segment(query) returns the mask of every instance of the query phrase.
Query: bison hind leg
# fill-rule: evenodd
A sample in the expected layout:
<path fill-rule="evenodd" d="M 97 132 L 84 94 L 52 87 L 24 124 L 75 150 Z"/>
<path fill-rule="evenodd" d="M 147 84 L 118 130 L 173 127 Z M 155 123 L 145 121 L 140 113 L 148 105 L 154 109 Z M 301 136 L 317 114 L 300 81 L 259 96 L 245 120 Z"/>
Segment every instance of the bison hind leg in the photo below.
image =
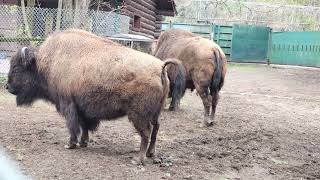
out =
<path fill-rule="evenodd" d="M 90 130 L 91 131 L 96 131 L 98 128 L 100 124 L 100 120 L 90 119 L 82 119 L 84 120 L 80 123 L 81 125 L 82 133 L 80 143 L 79 142 L 80 147 L 87 147 L 89 142 L 89 135 L 88 131 Z"/>
<path fill-rule="evenodd" d="M 212 94 L 212 108 L 211 115 L 210 117 L 212 121 L 215 119 L 215 114 L 217 105 L 219 98 L 219 91 L 214 91 Z"/>
<path fill-rule="evenodd" d="M 152 122 L 151 122 L 153 126 L 152 131 L 150 144 L 148 149 L 147 152 L 146 156 L 149 157 L 154 157 L 155 155 L 155 148 L 157 137 L 158 132 L 160 125 L 159 121 L 160 109 L 159 112 L 154 115 L 153 120 Z"/>
<path fill-rule="evenodd" d="M 80 141 L 79 146 L 82 147 L 87 147 L 88 145 L 89 140 L 89 136 L 88 129 L 84 123 L 85 122 L 81 122 L 81 128 L 82 132 Z"/>
<path fill-rule="evenodd" d="M 82 133 L 81 138 L 79 145 L 81 147 L 87 147 L 89 142 L 89 134 L 87 129 L 82 129 Z"/>
<path fill-rule="evenodd" d="M 133 124 L 135 128 L 139 134 L 141 138 L 139 156 L 133 159 L 132 162 L 134 164 L 140 164 L 144 165 L 144 162 L 146 154 L 149 141 L 149 139 L 151 132 L 151 125 L 150 120 L 151 118 L 147 116 L 142 116 L 136 113 L 129 113 L 128 116 L 129 119 Z"/>
<path fill-rule="evenodd" d="M 202 124 L 199 126 L 203 127 L 207 126 L 208 127 L 213 125 L 213 121 L 209 118 L 211 105 L 212 97 L 209 93 L 208 88 L 207 86 L 201 86 L 197 84 L 195 84 L 195 85 L 197 92 L 200 96 L 202 100 L 204 108 L 204 116 Z"/>

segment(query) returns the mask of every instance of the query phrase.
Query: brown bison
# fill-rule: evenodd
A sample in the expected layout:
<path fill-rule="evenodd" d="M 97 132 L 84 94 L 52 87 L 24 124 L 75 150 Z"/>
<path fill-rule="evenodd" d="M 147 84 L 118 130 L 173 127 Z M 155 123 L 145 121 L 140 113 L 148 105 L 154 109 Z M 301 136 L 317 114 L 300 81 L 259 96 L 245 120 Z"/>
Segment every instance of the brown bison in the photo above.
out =
<path fill-rule="evenodd" d="M 128 119 L 131 121 L 141 137 L 141 142 L 139 158 L 135 158 L 137 163 L 143 163 L 145 156 L 152 157 L 155 152 L 155 146 L 157 134 L 159 127 L 159 116 L 169 89 L 169 83 L 165 66 L 171 64 L 177 64 L 176 60 L 169 60 L 164 62 L 150 55 L 136 51 L 90 33 L 82 30 L 71 29 L 63 32 L 58 32 L 49 36 L 38 49 L 27 48 L 25 47 L 20 50 L 12 57 L 9 71 L 7 87 L 8 91 L 16 96 L 16 101 L 18 106 L 25 105 L 31 105 L 36 99 L 44 99 L 54 104 L 58 112 L 66 118 L 66 122 L 70 135 L 70 140 L 66 148 L 71 149 L 76 148 L 78 140 L 78 134 L 82 131 L 79 147 L 86 147 L 89 139 L 88 130 L 92 131 L 96 130 L 101 119 L 114 119 L 123 116 L 128 115 Z M 149 139 L 151 135 L 151 140 L 149 145 Z"/>
<path fill-rule="evenodd" d="M 188 31 L 177 29 L 170 29 L 161 34 L 153 51 L 153 55 L 158 58 L 164 60 L 168 58 L 176 58 L 183 62 L 186 75 L 186 88 L 190 88 L 192 92 L 195 89 L 202 99 L 205 111 L 204 118 L 204 125 L 209 126 L 213 124 L 213 120 L 215 115 L 216 107 L 218 100 L 218 94 L 224 83 L 227 67 L 227 62 L 226 57 L 221 48 L 213 42 L 207 39 L 196 36 Z M 180 101 L 173 96 L 170 109 L 174 110 Z M 168 74 L 170 79 L 170 75 L 174 74 L 180 71 L 176 71 L 175 68 L 169 66 L 169 70 Z M 172 89 L 179 87 L 181 85 L 177 85 L 173 83 L 170 87 L 170 92 L 174 92 Z M 209 119 L 210 113 L 210 107 L 212 107 L 211 116 Z M 182 96 L 184 91 L 180 91 L 183 93 L 179 96 Z"/>

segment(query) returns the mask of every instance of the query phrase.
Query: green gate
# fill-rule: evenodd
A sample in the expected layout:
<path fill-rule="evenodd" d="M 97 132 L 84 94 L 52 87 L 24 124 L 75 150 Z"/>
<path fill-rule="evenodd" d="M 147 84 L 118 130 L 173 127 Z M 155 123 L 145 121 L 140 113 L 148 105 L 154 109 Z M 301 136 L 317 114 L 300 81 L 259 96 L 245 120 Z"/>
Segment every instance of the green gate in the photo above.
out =
<path fill-rule="evenodd" d="M 320 32 L 274 32 L 272 35 L 272 44 L 271 59 L 271 63 L 276 64 L 294 65 L 311 66 L 320 67 Z"/>
<path fill-rule="evenodd" d="M 171 23 L 162 23 L 162 31 L 171 28 L 179 28 L 191 31 L 192 32 L 203 37 L 213 40 L 220 46 L 228 57 L 229 60 L 235 62 L 253 62 L 279 64 L 309 66 L 320 67 L 320 32 L 272 32 L 271 28 L 267 27 L 251 25 L 244 25 L 236 24 L 232 26 L 227 26 L 211 24 L 193 24 Z"/>
<path fill-rule="evenodd" d="M 225 54 L 226 54 L 229 58 L 231 54 L 232 36 L 233 27 L 231 26 L 214 25 L 213 28 L 213 32 L 214 36 L 213 38 L 216 43 L 220 46 Z"/>
<path fill-rule="evenodd" d="M 233 27 L 232 39 L 231 56 L 231 61 L 240 62 L 266 62 L 268 58 L 269 46 L 270 39 L 271 33 L 271 29 L 267 27 L 258 26 L 250 25 L 243 25 L 235 24 Z"/>

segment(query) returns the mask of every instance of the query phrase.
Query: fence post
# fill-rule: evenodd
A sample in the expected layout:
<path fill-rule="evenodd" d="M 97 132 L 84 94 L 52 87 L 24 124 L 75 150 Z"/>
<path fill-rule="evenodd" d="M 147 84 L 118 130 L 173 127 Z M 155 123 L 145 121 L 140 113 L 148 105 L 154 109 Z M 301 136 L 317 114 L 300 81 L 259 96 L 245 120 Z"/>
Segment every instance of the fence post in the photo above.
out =
<path fill-rule="evenodd" d="M 214 41 L 214 30 L 213 27 L 214 29 L 214 24 L 212 23 L 210 23 L 210 40 Z"/>
<path fill-rule="evenodd" d="M 272 28 L 269 28 L 269 33 L 268 46 L 267 61 L 267 65 L 270 65 L 271 61 L 270 63 L 271 60 L 272 52 L 272 47 L 271 49 L 272 43 Z"/>

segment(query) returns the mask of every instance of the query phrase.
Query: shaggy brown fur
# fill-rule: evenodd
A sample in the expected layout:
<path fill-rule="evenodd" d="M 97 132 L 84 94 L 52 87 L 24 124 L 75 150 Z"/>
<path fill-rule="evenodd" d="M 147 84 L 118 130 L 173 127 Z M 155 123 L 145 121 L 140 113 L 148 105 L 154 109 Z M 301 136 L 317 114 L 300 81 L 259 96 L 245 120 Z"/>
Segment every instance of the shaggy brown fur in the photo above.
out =
<path fill-rule="evenodd" d="M 213 42 L 207 39 L 196 36 L 190 32 L 179 29 L 170 29 L 161 34 L 155 47 L 153 53 L 154 56 L 160 59 L 164 60 L 168 58 L 176 58 L 183 62 L 186 73 L 186 87 L 192 90 L 195 88 L 202 99 L 205 111 L 204 123 L 207 125 L 212 125 L 212 120 L 214 119 L 216 107 L 218 99 L 218 94 L 223 85 L 227 67 L 227 62 L 226 57 L 221 48 Z M 209 118 L 210 110 L 211 108 L 211 118 Z M 170 71 L 169 75 L 173 73 Z"/>
<path fill-rule="evenodd" d="M 8 80 L 8 90 L 13 94 L 17 95 L 17 105 L 30 105 L 37 99 L 45 99 L 55 104 L 58 112 L 65 117 L 70 134 L 70 140 L 66 148 L 75 148 L 78 141 L 77 136 L 80 132 L 80 127 L 82 131 L 80 143 L 80 147 L 86 147 L 89 139 L 88 130 L 96 130 L 101 119 L 112 119 L 126 115 L 137 130 L 141 137 L 140 155 L 137 161 L 143 163 L 146 154 L 150 157 L 154 155 L 155 149 L 156 138 L 159 127 L 159 116 L 169 89 L 169 83 L 165 66 L 168 64 L 177 64 L 177 61 L 171 60 L 164 62 L 150 55 L 136 51 L 132 49 L 124 47 L 107 39 L 101 38 L 85 31 L 75 29 L 53 34 L 47 38 L 37 51 L 30 48 L 23 48 L 12 58 Z M 151 135 L 151 143 L 148 142 Z"/>

